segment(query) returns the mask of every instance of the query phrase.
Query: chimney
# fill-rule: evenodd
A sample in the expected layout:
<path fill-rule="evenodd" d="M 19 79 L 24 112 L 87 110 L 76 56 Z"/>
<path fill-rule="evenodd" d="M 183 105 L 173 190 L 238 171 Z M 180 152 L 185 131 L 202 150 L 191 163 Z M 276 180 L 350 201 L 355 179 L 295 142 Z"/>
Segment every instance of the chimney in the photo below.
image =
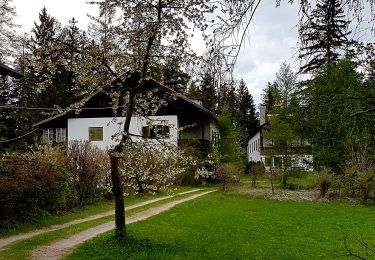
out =
<path fill-rule="evenodd" d="M 262 105 L 260 105 L 259 108 L 259 118 L 260 126 L 264 125 L 266 122 L 266 106 Z"/>

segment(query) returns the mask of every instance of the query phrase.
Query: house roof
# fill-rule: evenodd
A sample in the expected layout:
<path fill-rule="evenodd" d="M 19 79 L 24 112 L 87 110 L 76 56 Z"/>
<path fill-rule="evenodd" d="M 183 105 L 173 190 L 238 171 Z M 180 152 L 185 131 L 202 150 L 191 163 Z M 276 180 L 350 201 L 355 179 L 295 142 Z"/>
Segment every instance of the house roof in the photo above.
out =
<path fill-rule="evenodd" d="M 197 103 L 185 96 L 173 90 L 157 81 L 152 79 L 148 79 L 146 83 L 150 85 L 150 90 L 153 89 L 159 89 L 162 91 L 166 92 L 173 93 L 177 99 L 193 107 L 202 113 L 214 120 L 217 121 L 217 118 L 215 114 L 201 105 Z M 36 123 L 37 124 L 33 124 L 33 127 L 36 127 L 42 125 L 46 123 L 60 118 L 67 117 L 72 114 L 76 112 L 78 110 L 80 110 L 80 108 L 74 109 L 76 108 L 71 108 L 57 115 L 48 118 Z M 89 100 L 90 100 L 100 93 L 105 93 L 106 89 L 105 87 L 103 88 L 98 90 L 89 95 L 86 99 L 83 106 L 83 110 Z"/>
<path fill-rule="evenodd" d="M 0 63 L 0 75 L 3 76 L 10 76 L 17 79 L 21 78 L 23 75 L 15 70 L 5 65 Z"/>
<path fill-rule="evenodd" d="M 254 132 L 253 133 L 248 139 L 248 141 L 252 138 L 257 134 L 261 132 L 262 132 L 263 128 L 267 126 L 267 123 L 265 123 L 261 125 L 260 126 L 260 121 L 258 118 L 257 123 L 257 125 Z"/>

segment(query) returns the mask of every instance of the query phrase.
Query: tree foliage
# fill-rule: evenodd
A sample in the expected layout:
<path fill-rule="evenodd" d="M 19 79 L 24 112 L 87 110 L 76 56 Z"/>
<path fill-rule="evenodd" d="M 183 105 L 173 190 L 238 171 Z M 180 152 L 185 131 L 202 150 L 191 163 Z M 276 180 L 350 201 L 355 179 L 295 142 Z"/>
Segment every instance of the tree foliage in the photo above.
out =
<path fill-rule="evenodd" d="M 240 141 L 243 148 L 247 147 L 247 142 L 252 136 L 255 130 L 257 125 L 255 114 L 255 107 L 252 95 L 250 93 L 244 81 L 240 79 L 239 85 L 237 89 L 235 106 L 236 110 L 235 112 L 234 119 L 236 126 L 240 134 Z"/>
<path fill-rule="evenodd" d="M 313 146 L 314 164 L 321 167 L 323 166 L 331 168 L 334 172 L 341 173 L 344 162 L 349 158 L 345 147 L 353 140 L 367 138 L 365 133 L 372 130 L 371 119 L 364 117 L 352 117 L 351 115 L 356 111 L 360 111 L 366 103 L 366 99 L 355 99 L 366 91 L 361 81 L 361 76 L 357 73 L 352 65 L 350 61 L 342 61 L 335 65 L 330 65 L 326 67 L 324 71 L 316 76 L 310 83 L 306 92 L 310 125 L 313 126 L 311 135 L 313 139 Z"/>
<path fill-rule="evenodd" d="M 282 168 L 283 185 L 287 185 L 287 178 L 290 166 L 292 165 L 292 155 L 296 153 L 296 148 L 299 144 L 300 138 L 295 128 L 296 122 L 300 119 L 296 117 L 296 112 L 299 108 L 299 103 L 297 97 L 297 78 L 295 73 L 291 70 L 290 65 L 283 63 L 280 67 L 279 71 L 276 74 L 276 79 L 273 85 L 272 94 L 275 99 L 273 107 L 268 113 L 268 124 L 264 136 L 265 139 L 272 144 L 270 157 L 281 156 L 282 162 L 276 167 Z"/>
<path fill-rule="evenodd" d="M 236 128 L 232 122 L 232 117 L 229 108 L 225 105 L 219 115 L 218 122 L 220 134 L 220 139 L 218 149 L 219 152 L 222 157 L 222 162 L 227 162 L 236 163 L 240 162 L 244 152 L 240 144 L 239 136 L 238 132 Z"/>
<path fill-rule="evenodd" d="M 299 69 L 303 72 L 308 72 L 315 71 L 325 64 L 331 63 L 335 63 L 339 60 L 349 43 L 347 37 L 350 33 L 348 29 L 349 22 L 345 16 L 342 1 L 338 0 L 319 0 L 316 5 L 316 6 L 307 17 L 306 21 L 299 24 L 299 36 L 301 44 L 299 57 L 305 64 Z"/>
<path fill-rule="evenodd" d="M 17 45 L 18 37 L 14 29 L 18 26 L 14 22 L 14 20 L 16 13 L 15 7 L 11 5 L 12 0 L 1 0 L 0 3 L 0 62 L 9 61 L 10 56 L 14 56 Z"/>

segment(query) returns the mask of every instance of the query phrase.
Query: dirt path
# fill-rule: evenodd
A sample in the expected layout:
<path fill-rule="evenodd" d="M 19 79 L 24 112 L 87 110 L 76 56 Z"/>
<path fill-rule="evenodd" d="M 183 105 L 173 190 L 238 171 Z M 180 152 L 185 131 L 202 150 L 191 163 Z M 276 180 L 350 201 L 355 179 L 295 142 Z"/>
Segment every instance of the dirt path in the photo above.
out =
<path fill-rule="evenodd" d="M 30 259 L 45 260 L 60 259 L 70 254 L 73 249 L 77 247 L 85 241 L 90 239 L 98 235 L 111 230 L 114 229 L 114 221 L 111 221 L 76 234 L 70 237 L 59 240 L 49 245 L 40 247 L 31 252 L 31 256 Z M 129 224 L 134 222 L 143 220 L 160 213 L 166 211 L 179 204 L 188 201 L 195 199 L 199 197 L 208 194 L 214 191 L 207 191 L 187 197 L 182 199 L 167 203 L 163 205 L 148 209 L 144 211 L 135 214 L 131 216 L 126 218 L 126 223 Z"/>
<path fill-rule="evenodd" d="M 0 239 L 0 251 L 9 245 L 13 243 L 18 241 L 23 240 L 45 233 L 58 230 L 74 225 L 93 220 L 109 216 L 114 215 L 114 210 L 102 213 L 90 216 L 90 217 L 75 220 L 62 224 L 49 226 L 49 227 L 28 232 Z M 126 211 L 136 208 L 140 207 L 160 201 L 172 198 L 178 196 L 195 192 L 201 189 L 194 189 L 194 190 L 178 193 L 174 195 L 165 196 L 158 198 L 153 199 L 142 202 L 126 207 Z"/>

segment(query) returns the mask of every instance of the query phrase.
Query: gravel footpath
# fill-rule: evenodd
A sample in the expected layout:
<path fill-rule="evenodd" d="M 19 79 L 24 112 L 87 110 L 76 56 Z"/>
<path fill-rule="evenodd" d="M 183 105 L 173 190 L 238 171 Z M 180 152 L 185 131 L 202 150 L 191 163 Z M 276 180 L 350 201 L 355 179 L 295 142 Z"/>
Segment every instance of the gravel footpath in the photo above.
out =
<path fill-rule="evenodd" d="M 76 234 L 70 237 L 61 239 L 46 246 L 39 247 L 31 252 L 30 259 L 49 260 L 60 259 L 70 254 L 74 249 L 87 240 L 91 239 L 96 236 L 103 233 L 114 229 L 115 224 L 114 221 L 111 221 L 86 230 L 82 232 Z M 126 218 L 126 223 L 129 224 L 138 221 L 144 220 L 160 213 L 168 210 L 181 203 L 192 200 L 212 192 L 214 191 L 208 191 L 200 193 L 178 200 L 167 203 L 163 205 L 154 207 L 135 214 L 131 216 Z"/>
<path fill-rule="evenodd" d="M 53 231 L 59 230 L 70 226 L 97 219 L 109 216 L 114 215 L 114 210 L 94 215 L 85 218 L 74 220 L 63 224 L 48 226 L 50 227 L 35 230 L 28 232 L 4 238 L 0 238 L 0 251 L 4 249 L 7 246 L 13 243 L 18 241 L 27 239 L 38 235 Z M 172 198 L 178 196 L 195 192 L 201 189 L 194 189 L 194 190 L 178 193 L 174 195 L 165 196 L 158 198 L 153 199 L 138 203 L 134 205 L 126 207 L 126 211 L 136 208 L 140 207 L 160 201 Z"/>

